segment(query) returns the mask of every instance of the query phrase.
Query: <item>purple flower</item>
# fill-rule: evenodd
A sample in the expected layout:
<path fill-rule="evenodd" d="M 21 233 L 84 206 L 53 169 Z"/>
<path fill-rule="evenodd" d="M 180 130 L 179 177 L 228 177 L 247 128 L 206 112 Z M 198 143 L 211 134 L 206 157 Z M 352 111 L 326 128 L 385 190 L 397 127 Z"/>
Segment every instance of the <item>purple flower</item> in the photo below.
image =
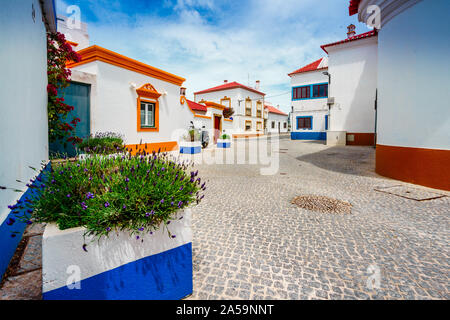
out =
<path fill-rule="evenodd" d="M 105 202 L 104 204 L 105 208 L 109 207 L 110 206 L 109 202 Z"/>
<path fill-rule="evenodd" d="M 162 205 L 164 203 L 164 199 L 163 198 L 160 202 Z"/>
<path fill-rule="evenodd" d="M 122 205 L 124 206 L 121 208 L 126 209 L 127 208 L 126 205 Z"/>
<path fill-rule="evenodd" d="M 175 205 L 174 204 L 173 200 L 171 203 L 171 206 Z"/>
<path fill-rule="evenodd" d="M 10 226 L 14 224 L 16 220 L 14 218 L 10 217 L 7 221 L 6 223 L 9 227 Z"/>
<path fill-rule="evenodd" d="M 165 168 L 163 167 L 162 166 L 161 171 L 165 171 Z"/>
<path fill-rule="evenodd" d="M 129 178 L 127 176 L 125 179 L 125 182 L 129 182 Z"/>
<path fill-rule="evenodd" d="M 86 210 L 87 208 L 87 206 L 85 202 L 81 202 L 81 206 L 83 210 Z"/>
<path fill-rule="evenodd" d="M 136 240 L 139 240 L 140 237 L 138 236 L 136 236 Z"/>
<path fill-rule="evenodd" d="M 94 198 L 94 194 L 90 192 L 89 191 L 86 195 L 87 200 L 88 199 L 90 199 Z"/>
<path fill-rule="evenodd" d="M 69 194 L 68 193 L 66 197 L 70 198 L 72 196 Z"/>
<path fill-rule="evenodd" d="M 107 227 L 106 230 L 107 231 L 109 232 L 111 229 L 110 227 Z"/>
<path fill-rule="evenodd" d="M 181 190 L 179 191 L 183 190 L 184 187 L 182 185 L 179 190 Z"/>
<path fill-rule="evenodd" d="M 142 231 L 145 229 L 142 227 L 137 230 Z"/>
<path fill-rule="evenodd" d="M 182 208 L 181 207 L 183 203 L 182 201 L 179 201 L 178 206 L 178 208 Z"/>

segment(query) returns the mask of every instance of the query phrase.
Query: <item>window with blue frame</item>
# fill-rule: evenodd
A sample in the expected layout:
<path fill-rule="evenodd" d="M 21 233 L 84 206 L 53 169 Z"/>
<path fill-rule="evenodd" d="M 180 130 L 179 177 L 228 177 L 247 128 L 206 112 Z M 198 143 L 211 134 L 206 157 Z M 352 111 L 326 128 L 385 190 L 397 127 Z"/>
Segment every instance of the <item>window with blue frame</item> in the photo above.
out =
<path fill-rule="evenodd" d="M 319 98 L 327 98 L 328 96 L 328 83 L 320 83 L 318 84 L 313 84 L 304 86 L 294 87 L 292 89 L 292 100 L 316 99 Z"/>
<path fill-rule="evenodd" d="M 328 84 L 316 84 L 318 85 L 313 85 L 313 96 L 314 98 L 323 97 L 327 97 L 328 95 Z"/>
<path fill-rule="evenodd" d="M 310 86 L 302 86 L 304 87 L 299 87 L 293 88 L 293 99 L 305 99 L 310 98 Z"/>
<path fill-rule="evenodd" d="M 312 130 L 312 121 L 313 117 L 311 116 L 299 116 L 301 117 L 297 117 L 297 129 Z"/>

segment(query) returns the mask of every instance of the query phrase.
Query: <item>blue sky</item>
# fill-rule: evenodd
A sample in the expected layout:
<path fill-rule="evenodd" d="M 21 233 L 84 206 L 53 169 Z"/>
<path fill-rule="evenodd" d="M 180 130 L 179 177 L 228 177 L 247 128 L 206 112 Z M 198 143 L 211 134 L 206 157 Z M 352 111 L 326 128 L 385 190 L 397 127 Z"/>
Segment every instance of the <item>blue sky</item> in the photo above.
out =
<path fill-rule="evenodd" d="M 185 83 L 188 97 L 193 97 L 193 92 L 221 84 L 223 80 L 234 81 L 253 86 L 256 80 L 261 80 L 261 90 L 266 93 L 267 100 L 286 112 L 290 111 L 290 80 L 288 73 L 325 55 L 319 45 L 345 39 L 348 24 L 355 23 L 358 33 L 368 31 L 366 26 L 357 22 L 356 16 L 348 17 L 348 0 L 254 0 L 244 1 L 178 0 L 56 0 L 58 14 L 67 15 L 66 10 L 68 5 L 78 5 L 81 10 L 81 20 L 87 23 L 91 44 L 96 44 L 183 77 L 187 79 Z"/>

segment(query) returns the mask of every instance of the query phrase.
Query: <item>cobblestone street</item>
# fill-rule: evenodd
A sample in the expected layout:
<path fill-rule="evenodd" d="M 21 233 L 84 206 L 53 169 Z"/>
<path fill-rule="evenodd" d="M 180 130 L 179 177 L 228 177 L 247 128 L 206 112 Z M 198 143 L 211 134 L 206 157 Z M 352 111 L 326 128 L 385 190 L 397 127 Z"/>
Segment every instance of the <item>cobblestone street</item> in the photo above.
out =
<path fill-rule="evenodd" d="M 209 181 L 206 200 L 194 209 L 193 229 L 194 271 L 194 292 L 190 299 L 449 299 L 449 229 L 450 197 L 424 201 L 417 201 L 373 190 L 374 188 L 403 185 L 420 191 L 431 191 L 424 188 L 377 176 L 374 172 L 374 149 L 369 147 L 328 147 L 322 144 L 280 139 L 280 171 L 274 176 L 259 175 L 259 167 L 255 165 L 198 165 L 202 177 Z M 290 200 L 299 195 L 322 195 L 350 202 L 354 206 L 350 215 L 318 213 L 297 208 Z M 379 289 L 369 289 L 368 285 L 379 273 Z M 447 196 L 447 192 L 431 190 Z"/>
<path fill-rule="evenodd" d="M 262 176 L 257 165 L 197 165 L 202 179 L 208 181 L 205 200 L 193 209 L 193 244 L 194 292 L 188 299 L 449 299 L 449 226 L 450 200 L 448 192 L 429 189 L 384 178 L 374 174 L 374 149 L 369 147 L 328 147 L 320 143 L 293 141 L 285 138 L 280 139 L 279 170 L 276 175 Z M 15 272 L 5 282 L 0 292 L 0 299 L 39 299 L 41 295 L 41 255 L 40 244 L 42 229 L 27 232 L 27 246 Z M 321 213 L 300 209 L 292 203 L 293 198 L 304 195 L 319 195 L 349 202 L 353 206 L 351 214 Z M 418 201 L 374 190 L 392 186 L 406 186 L 410 190 L 425 194 L 429 191 L 445 196 L 437 199 Z"/>

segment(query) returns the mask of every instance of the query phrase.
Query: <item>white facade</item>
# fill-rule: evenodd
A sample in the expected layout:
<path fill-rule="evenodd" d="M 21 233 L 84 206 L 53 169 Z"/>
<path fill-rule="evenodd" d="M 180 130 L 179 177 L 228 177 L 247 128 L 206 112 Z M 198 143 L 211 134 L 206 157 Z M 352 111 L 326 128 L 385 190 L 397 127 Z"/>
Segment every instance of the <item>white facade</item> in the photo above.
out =
<path fill-rule="evenodd" d="M 30 166 L 39 170 L 42 162 L 47 162 L 48 158 L 47 75 L 47 41 L 46 32 L 56 32 L 55 9 L 52 1 L 24 0 L 2 1 L 0 5 L 0 20 L 1 24 L 0 33 L 0 112 L 0 186 L 25 191 L 17 192 L 10 189 L 0 190 L 0 277 L 2 277 L 16 249 L 26 225 L 25 223 L 17 221 L 12 226 L 8 225 L 9 218 L 18 218 L 7 206 L 15 205 L 18 200 L 25 201 L 31 191 L 24 185 L 38 174 Z M 25 214 L 25 209 L 18 208 L 14 211 Z M 11 237 L 12 232 L 17 232 L 15 237 Z M 17 180 L 24 182 L 18 184 Z"/>
<path fill-rule="evenodd" d="M 232 131 L 233 134 L 264 134 L 264 95 L 239 87 L 238 88 L 195 94 L 195 102 L 199 103 L 201 100 L 210 101 L 221 104 L 234 109 Z M 246 103 L 251 106 L 251 116 L 246 116 Z M 257 107 L 259 101 L 261 109 L 261 116 L 257 118 Z M 246 130 L 246 124 L 250 124 L 250 130 Z M 228 98 L 231 100 L 223 100 Z M 245 101 L 249 98 L 248 102 Z"/>
<path fill-rule="evenodd" d="M 294 88 L 309 86 L 312 93 L 311 86 L 319 84 L 328 84 L 328 77 L 322 73 L 328 70 L 325 65 L 325 67 L 318 70 L 299 73 L 290 75 L 291 79 L 291 90 L 293 111 L 291 115 L 291 139 L 308 140 L 324 140 L 326 136 L 325 134 L 326 128 L 326 121 L 328 113 L 327 97 L 299 99 L 294 99 L 293 92 Z M 299 128 L 297 125 L 298 118 L 302 117 L 311 117 L 312 123 L 312 129 L 307 129 Z"/>
<path fill-rule="evenodd" d="M 404 181 L 439 189 L 450 190 L 450 110 L 449 106 L 450 96 L 450 80 L 449 76 L 450 64 L 447 58 L 450 54 L 449 38 L 450 34 L 450 26 L 448 22 L 448 14 L 450 10 L 450 2 L 446 0 L 425 0 L 395 1 L 369 0 L 359 2 L 358 17 L 361 22 L 367 22 L 367 6 L 376 5 L 381 9 L 381 22 L 378 40 L 378 90 L 376 172 L 382 175 Z"/>
<path fill-rule="evenodd" d="M 75 50 L 80 50 L 86 48 L 90 46 L 89 33 L 88 35 L 87 24 L 83 22 L 74 20 L 64 16 L 57 16 L 57 21 L 58 32 L 65 34 L 66 40 L 72 42 L 76 44 Z"/>
<path fill-rule="evenodd" d="M 166 80 L 166 72 L 149 66 L 144 66 L 142 71 L 134 69 L 135 64 L 140 62 L 124 57 L 120 63 L 126 67 L 118 66 L 112 63 L 95 60 L 82 64 L 72 66 L 73 73 L 72 80 L 80 82 L 91 84 L 90 99 L 90 132 L 94 134 L 98 132 L 115 132 L 123 135 L 125 144 L 129 146 L 144 143 L 157 145 L 171 149 L 187 131 L 195 116 L 188 107 L 186 102 L 182 103 L 180 88 L 184 79 L 173 75 Z M 141 128 L 139 120 L 140 104 L 138 98 L 145 102 L 155 103 L 155 128 L 149 130 Z M 159 97 L 141 97 L 138 92 L 147 84 L 158 93 Z M 110 54 L 109 50 L 94 46 L 79 52 L 83 57 L 90 50 L 94 50 L 96 55 Z M 150 76 L 148 72 L 153 72 L 155 77 Z M 179 83 L 174 83 L 172 77 Z M 107 59 L 112 59 L 109 55 Z"/>
<path fill-rule="evenodd" d="M 274 112 L 271 112 L 271 109 L 266 112 L 268 113 L 267 122 L 267 126 L 266 128 L 268 133 L 287 133 L 288 131 L 288 115 L 286 114 L 282 114 Z"/>
<path fill-rule="evenodd" d="M 43 21 L 43 13 L 39 0 L 21 0 L 17 1 L 2 2 L 0 10 L 0 19 L 1 23 L 0 38 L 1 47 L 0 54 L 0 76 L 1 80 L 0 93 L 0 105 L 1 109 L 0 124 L 0 185 L 23 190 L 25 186 L 16 182 L 16 179 L 26 182 L 37 174 L 27 166 L 40 167 L 41 162 L 48 159 L 47 90 L 47 50 L 46 27 Z M 7 190 L 0 190 L 0 226 L 10 211 L 6 206 L 14 204 L 23 194 Z"/>
<path fill-rule="evenodd" d="M 329 123 L 329 130 L 334 131 L 345 132 L 347 136 L 347 143 L 352 142 L 350 136 L 357 139 L 364 134 L 368 134 L 373 135 L 375 130 L 375 104 L 377 85 L 377 36 L 348 42 L 328 47 L 329 61 L 328 71 L 331 76 L 331 83 L 329 89 L 329 97 L 334 98 L 334 104 L 331 105 Z"/>
<path fill-rule="evenodd" d="M 378 144 L 394 146 L 450 150 L 450 101 L 449 78 L 450 63 L 446 57 L 450 50 L 448 38 L 450 34 L 450 29 L 447 16 L 450 11 L 450 2 L 444 0 L 428 1 L 420 2 L 414 6 L 409 8 L 382 26 L 379 34 L 378 99 L 379 106 L 378 113 Z M 416 21 L 412 25 L 407 21 Z"/>

